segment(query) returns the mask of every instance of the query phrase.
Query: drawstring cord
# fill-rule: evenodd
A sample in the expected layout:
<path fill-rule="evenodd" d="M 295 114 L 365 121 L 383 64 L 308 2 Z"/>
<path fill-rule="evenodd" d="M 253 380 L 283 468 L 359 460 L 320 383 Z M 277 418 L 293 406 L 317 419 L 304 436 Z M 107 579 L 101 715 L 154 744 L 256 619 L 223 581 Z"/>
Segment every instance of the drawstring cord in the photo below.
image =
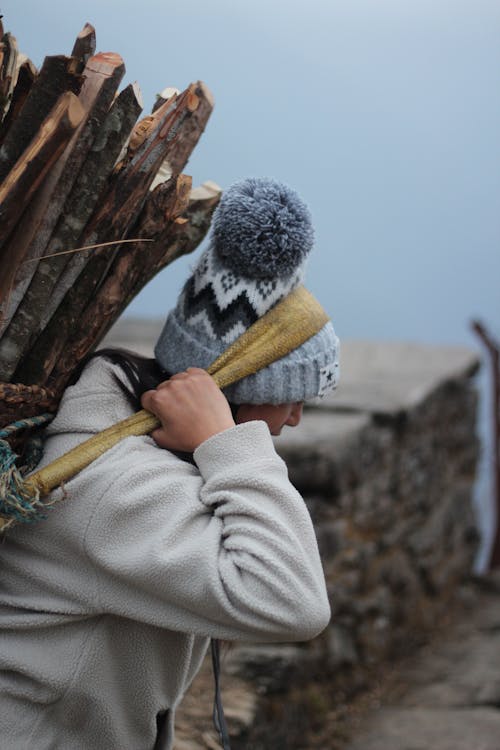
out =
<path fill-rule="evenodd" d="M 231 750 L 227 726 L 224 714 L 220 690 L 220 642 L 216 639 L 211 639 L 211 651 L 213 672 L 214 676 L 215 688 L 213 714 L 213 723 L 219 735 L 222 744 L 223 750 Z"/>

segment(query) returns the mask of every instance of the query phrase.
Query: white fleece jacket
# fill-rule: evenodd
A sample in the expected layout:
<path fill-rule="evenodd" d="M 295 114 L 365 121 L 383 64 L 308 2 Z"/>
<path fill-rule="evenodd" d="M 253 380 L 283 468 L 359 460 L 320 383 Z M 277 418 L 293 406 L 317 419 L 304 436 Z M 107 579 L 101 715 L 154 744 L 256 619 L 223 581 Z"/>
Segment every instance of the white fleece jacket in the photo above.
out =
<path fill-rule="evenodd" d="M 199 667 L 210 637 L 241 641 L 298 641 L 312 638 L 327 625 L 330 613 L 313 527 L 303 500 L 290 483 L 284 463 L 276 454 L 266 424 L 252 421 L 216 435 L 197 447 L 194 466 L 157 447 L 150 437 L 133 437 L 123 440 L 65 486 L 66 499 L 52 508 L 44 522 L 11 530 L 0 546 L 0 747 L 9 750 L 153 750 L 157 732 L 156 715 L 167 711 L 167 748 L 172 747 L 174 710 Z M 77 384 L 66 391 L 58 415 L 48 430 L 45 464 L 96 432 L 129 415 L 131 410 L 112 377 L 113 365 L 97 359 L 88 366 Z"/>

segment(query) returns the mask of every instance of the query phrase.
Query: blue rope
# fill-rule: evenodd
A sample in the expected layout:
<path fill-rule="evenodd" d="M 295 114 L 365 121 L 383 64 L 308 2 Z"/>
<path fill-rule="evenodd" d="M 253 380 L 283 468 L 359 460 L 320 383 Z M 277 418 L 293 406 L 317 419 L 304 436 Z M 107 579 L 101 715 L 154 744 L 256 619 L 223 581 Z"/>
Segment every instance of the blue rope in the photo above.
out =
<path fill-rule="evenodd" d="M 50 422 L 54 417 L 54 415 L 49 413 L 44 413 L 44 414 L 37 416 L 19 420 L 7 426 L 0 430 L 0 439 L 6 439 L 17 432 L 21 431 L 23 429 L 32 429 L 37 427 L 44 426 Z"/>
<path fill-rule="evenodd" d="M 27 442 L 22 465 L 19 469 L 16 463 L 19 457 L 12 449 L 6 439 L 23 430 L 36 428 L 44 426 L 53 419 L 53 414 L 46 413 L 39 416 L 19 420 L 3 428 L 0 432 L 0 515 L 6 522 L 4 529 L 16 521 L 26 523 L 36 521 L 46 517 L 42 510 L 44 506 L 40 501 L 39 495 L 26 485 L 23 476 L 33 470 L 39 462 L 43 453 L 43 440 L 41 436 L 34 436 Z"/>

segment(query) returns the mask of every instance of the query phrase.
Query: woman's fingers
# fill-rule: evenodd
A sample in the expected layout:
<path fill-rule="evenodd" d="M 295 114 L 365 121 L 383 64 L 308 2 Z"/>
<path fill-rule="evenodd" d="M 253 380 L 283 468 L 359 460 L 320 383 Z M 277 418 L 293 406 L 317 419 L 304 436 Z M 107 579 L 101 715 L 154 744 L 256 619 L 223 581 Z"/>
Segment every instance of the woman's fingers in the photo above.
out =
<path fill-rule="evenodd" d="M 169 380 L 162 383 L 154 390 L 145 392 L 141 400 L 143 407 L 153 413 L 160 419 L 162 426 L 152 434 L 159 446 L 176 450 L 192 452 L 205 440 L 218 433 L 235 425 L 228 402 L 210 375 L 200 368 L 189 368 L 188 370 L 175 375 Z"/>

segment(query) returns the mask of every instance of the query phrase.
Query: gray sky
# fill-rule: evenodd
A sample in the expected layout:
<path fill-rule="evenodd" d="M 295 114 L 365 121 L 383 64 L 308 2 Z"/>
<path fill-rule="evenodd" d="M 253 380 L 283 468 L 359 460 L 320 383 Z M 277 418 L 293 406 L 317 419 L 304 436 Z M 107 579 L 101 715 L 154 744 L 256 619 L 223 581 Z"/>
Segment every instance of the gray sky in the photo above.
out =
<path fill-rule="evenodd" d="M 256 0 L 245 2 L 223 0 L 170 2 L 115 0 L 89 0 L 80 4 L 59 1 L 9 0 L 1 4 L 5 27 L 17 37 L 21 49 L 39 65 L 45 54 L 70 52 L 75 35 L 87 20 L 95 25 L 99 50 L 120 52 L 128 68 L 124 83 L 139 81 L 148 112 L 158 91 L 169 84 L 184 88 L 190 81 L 202 78 L 214 92 L 216 107 L 207 129 L 186 170 L 197 184 L 211 178 L 224 187 L 244 175 L 270 175 L 292 184 L 310 205 L 315 222 L 317 246 L 309 265 L 308 285 L 330 312 L 340 336 L 475 343 L 467 324 L 472 315 L 481 317 L 500 334 L 500 209 L 500 95 L 500 4 L 495 0 Z M 129 313 L 162 317 L 172 304 L 193 260 L 185 258 L 164 271 L 132 305 Z"/>

